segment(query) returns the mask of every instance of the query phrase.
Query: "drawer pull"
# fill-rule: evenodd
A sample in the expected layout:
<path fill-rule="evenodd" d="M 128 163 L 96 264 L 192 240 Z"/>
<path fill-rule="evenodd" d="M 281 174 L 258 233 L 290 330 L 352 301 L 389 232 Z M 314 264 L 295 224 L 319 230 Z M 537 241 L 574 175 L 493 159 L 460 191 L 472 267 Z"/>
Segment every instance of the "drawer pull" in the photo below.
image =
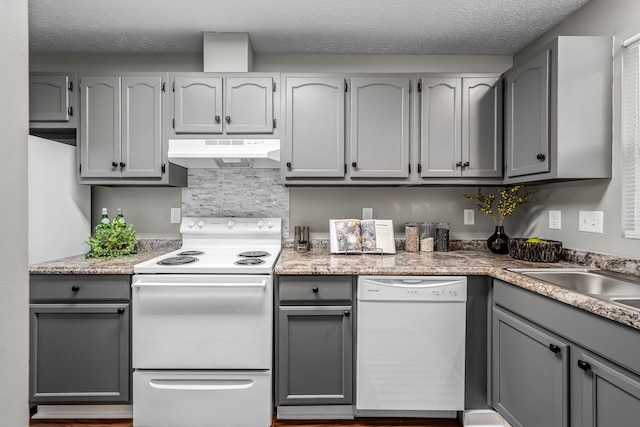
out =
<path fill-rule="evenodd" d="M 317 286 L 316 286 L 312 287 L 313 294 L 314 293 L 318 293 L 319 290 Z"/>
<path fill-rule="evenodd" d="M 591 365 L 587 362 L 580 360 L 578 360 L 577 364 L 579 368 L 586 372 L 587 371 L 591 369 Z"/>
<path fill-rule="evenodd" d="M 554 353 L 559 353 L 561 350 L 562 349 L 558 346 L 554 344 L 549 344 L 549 349 Z"/>
<path fill-rule="evenodd" d="M 80 286 L 74 285 L 74 287 L 73 285 L 71 289 L 72 291 L 73 292 L 78 292 L 80 290 Z"/>

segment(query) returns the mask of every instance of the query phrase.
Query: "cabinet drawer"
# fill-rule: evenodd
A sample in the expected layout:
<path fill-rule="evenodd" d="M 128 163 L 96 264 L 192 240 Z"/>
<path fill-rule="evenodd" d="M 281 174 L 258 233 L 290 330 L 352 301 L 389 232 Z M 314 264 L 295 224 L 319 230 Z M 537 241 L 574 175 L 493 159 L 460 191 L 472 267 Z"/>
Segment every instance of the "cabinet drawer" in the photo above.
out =
<path fill-rule="evenodd" d="M 130 300 L 130 276 L 126 275 L 30 275 L 30 301 L 69 301 L 73 302 L 77 301 L 98 300 Z"/>
<path fill-rule="evenodd" d="M 282 302 L 294 301 L 311 303 L 321 301 L 352 301 L 352 280 L 351 276 L 298 276 L 294 277 L 279 277 L 279 300 Z"/>

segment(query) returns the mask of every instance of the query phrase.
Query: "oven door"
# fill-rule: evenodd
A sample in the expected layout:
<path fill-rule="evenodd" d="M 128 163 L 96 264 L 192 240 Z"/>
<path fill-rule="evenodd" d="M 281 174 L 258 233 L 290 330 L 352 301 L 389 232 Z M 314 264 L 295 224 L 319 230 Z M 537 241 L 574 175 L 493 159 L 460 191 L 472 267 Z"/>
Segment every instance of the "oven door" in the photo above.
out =
<path fill-rule="evenodd" d="M 271 368 L 272 314 L 272 279 L 270 275 L 134 275 L 132 285 L 132 360 L 134 369 L 246 369 L 267 370 Z"/>

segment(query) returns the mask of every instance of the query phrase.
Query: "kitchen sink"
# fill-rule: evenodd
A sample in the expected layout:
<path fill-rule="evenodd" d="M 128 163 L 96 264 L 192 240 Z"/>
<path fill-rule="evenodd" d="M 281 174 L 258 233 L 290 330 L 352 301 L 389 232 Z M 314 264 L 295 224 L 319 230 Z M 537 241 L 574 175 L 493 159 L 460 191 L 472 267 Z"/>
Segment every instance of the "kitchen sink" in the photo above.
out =
<path fill-rule="evenodd" d="M 640 298 L 617 298 L 613 297 L 615 298 L 611 298 L 611 301 L 631 307 L 640 310 Z"/>
<path fill-rule="evenodd" d="M 633 276 L 619 275 L 615 273 L 606 273 L 596 269 L 564 268 L 559 269 L 549 268 L 535 268 L 531 269 L 508 269 L 512 271 L 530 277 L 545 281 L 564 288 L 628 306 L 640 310 L 640 279 Z"/>

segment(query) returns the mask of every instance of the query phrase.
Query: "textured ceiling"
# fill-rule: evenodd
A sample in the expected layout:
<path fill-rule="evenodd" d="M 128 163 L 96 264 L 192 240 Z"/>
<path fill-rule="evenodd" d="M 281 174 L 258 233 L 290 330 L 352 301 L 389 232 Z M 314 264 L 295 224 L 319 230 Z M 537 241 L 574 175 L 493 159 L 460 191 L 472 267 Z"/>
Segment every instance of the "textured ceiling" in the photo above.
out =
<path fill-rule="evenodd" d="M 187 53 L 202 52 L 202 32 L 248 32 L 256 53 L 331 54 L 477 54 L 508 55 L 513 54 L 585 4 L 589 0 L 270 0 L 29 0 L 30 48 L 32 52 L 123 52 Z"/>

